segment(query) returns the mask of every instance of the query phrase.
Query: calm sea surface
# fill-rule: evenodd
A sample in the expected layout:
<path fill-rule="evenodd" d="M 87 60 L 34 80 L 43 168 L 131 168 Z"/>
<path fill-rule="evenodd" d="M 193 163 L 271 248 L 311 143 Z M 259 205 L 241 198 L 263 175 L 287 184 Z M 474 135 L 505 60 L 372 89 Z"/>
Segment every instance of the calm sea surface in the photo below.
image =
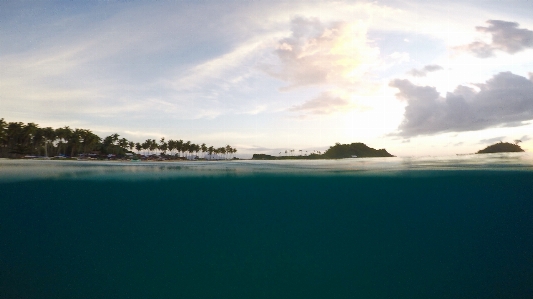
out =
<path fill-rule="evenodd" d="M 529 154 L 492 154 L 438 158 L 387 158 L 316 161 L 250 161 L 158 163 L 0 160 L 0 298 L 533 298 L 533 157 Z"/>

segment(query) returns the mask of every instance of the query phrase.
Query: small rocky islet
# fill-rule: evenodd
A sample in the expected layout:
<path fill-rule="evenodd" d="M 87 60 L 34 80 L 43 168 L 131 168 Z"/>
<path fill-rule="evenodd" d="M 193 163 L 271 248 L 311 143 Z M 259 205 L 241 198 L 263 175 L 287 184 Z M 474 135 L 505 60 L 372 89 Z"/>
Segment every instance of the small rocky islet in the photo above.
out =
<path fill-rule="evenodd" d="M 358 142 L 359 143 L 343 144 L 337 143 L 333 146 L 330 146 L 328 150 L 322 154 L 312 153 L 308 155 L 290 156 L 276 156 L 265 154 L 254 154 L 252 158 L 254 160 L 278 160 L 299 159 L 303 160 L 326 159 L 360 158 L 369 157 L 396 157 L 385 150 L 387 149 L 375 149 L 367 146 L 366 144 Z"/>
<path fill-rule="evenodd" d="M 500 142 L 490 145 L 483 149 L 478 151 L 476 154 L 498 153 L 513 152 L 524 152 L 524 150 L 517 144 L 519 143 L 512 143 L 504 142 Z"/>

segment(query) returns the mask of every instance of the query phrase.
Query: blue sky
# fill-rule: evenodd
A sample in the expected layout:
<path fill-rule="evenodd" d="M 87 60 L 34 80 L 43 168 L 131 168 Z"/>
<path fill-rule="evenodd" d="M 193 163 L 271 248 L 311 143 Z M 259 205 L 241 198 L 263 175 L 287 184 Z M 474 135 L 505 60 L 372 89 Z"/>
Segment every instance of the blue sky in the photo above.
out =
<path fill-rule="evenodd" d="M 93 1 L 83 4 L 73 1 L 2 1 L 0 5 L 0 116 L 7 121 L 35 122 L 42 126 L 82 128 L 91 129 L 102 137 L 115 132 L 135 142 L 162 137 L 208 143 L 215 146 L 233 145 L 243 158 L 254 153 L 276 154 L 285 150 L 322 150 L 335 143 L 362 142 L 400 156 L 443 155 L 474 152 L 495 141 L 522 139 L 522 147 L 533 151 L 533 22 L 529 14 L 533 9 L 530 1 L 388 1 Z"/>

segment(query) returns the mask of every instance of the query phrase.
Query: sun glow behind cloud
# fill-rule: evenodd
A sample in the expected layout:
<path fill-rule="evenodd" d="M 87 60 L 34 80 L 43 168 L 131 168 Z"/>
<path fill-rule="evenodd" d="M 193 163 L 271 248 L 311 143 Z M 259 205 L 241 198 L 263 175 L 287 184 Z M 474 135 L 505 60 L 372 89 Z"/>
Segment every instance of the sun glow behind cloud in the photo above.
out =
<path fill-rule="evenodd" d="M 291 36 L 281 39 L 278 43 L 275 53 L 279 60 L 278 63 L 264 65 L 263 69 L 272 76 L 288 83 L 282 90 L 287 91 L 301 87 L 320 85 L 325 86 L 343 87 L 348 88 L 357 83 L 378 63 L 379 55 L 379 49 L 371 45 L 366 37 L 366 28 L 362 22 L 348 23 L 344 22 L 324 23 L 317 18 L 305 18 L 299 17 L 292 20 L 291 25 Z"/>
<path fill-rule="evenodd" d="M 382 107 L 382 103 L 372 100 L 379 96 L 383 96 L 383 92 L 380 88 L 380 83 L 373 81 L 372 73 L 375 69 L 383 67 L 384 63 L 380 56 L 380 51 L 367 37 L 367 24 L 361 21 L 349 22 L 323 22 L 317 18 L 305 18 L 299 17 L 292 20 L 291 25 L 291 35 L 280 39 L 274 52 L 278 58 L 278 62 L 263 66 L 263 70 L 270 75 L 287 83 L 280 90 L 285 93 L 295 93 L 303 89 L 319 90 L 317 95 L 299 103 L 293 103 L 286 111 L 297 114 L 300 119 L 319 116 L 323 120 L 325 115 L 340 114 L 343 119 L 349 118 L 362 119 L 354 114 Z M 331 122 L 335 119 L 326 117 Z M 374 127 L 381 127 L 377 122 Z"/>
<path fill-rule="evenodd" d="M 342 35 L 332 49 L 332 54 L 341 56 L 332 64 L 344 67 L 341 75 L 347 79 L 351 83 L 355 83 L 359 80 L 373 68 L 379 64 L 379 48 L 371 45 L 366 36 L 367 32 L 366 26 L 361 22 L 358 22 L 345 25 Z"/>

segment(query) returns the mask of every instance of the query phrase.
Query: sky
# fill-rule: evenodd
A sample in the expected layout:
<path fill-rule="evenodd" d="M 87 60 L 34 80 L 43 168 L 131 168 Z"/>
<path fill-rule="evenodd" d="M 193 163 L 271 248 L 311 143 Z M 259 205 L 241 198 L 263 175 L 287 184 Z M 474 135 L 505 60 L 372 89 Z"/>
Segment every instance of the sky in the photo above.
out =
<path fill-rule="evenodd" d="M 8 121 L 34 122 L 42 126 L 90 129 L 102 138 L 114 133 L 136 142 L 163 137 L 219 146 L 230 145 L 238 149 L 237 156 L 249 159 L 253 153 L 277 154 L 292 149 L 303 152 L 322 151 L 336 143 L 362 142 L 373 148 L 386 148 L 391 154 L 399 156 L 436 156 L 472 153 L 494 142 L 521 140 L 522 149 L 533 150 L 533 1 L 281 1 L 100 1 L 0 1 L 0 117 Z"/>

